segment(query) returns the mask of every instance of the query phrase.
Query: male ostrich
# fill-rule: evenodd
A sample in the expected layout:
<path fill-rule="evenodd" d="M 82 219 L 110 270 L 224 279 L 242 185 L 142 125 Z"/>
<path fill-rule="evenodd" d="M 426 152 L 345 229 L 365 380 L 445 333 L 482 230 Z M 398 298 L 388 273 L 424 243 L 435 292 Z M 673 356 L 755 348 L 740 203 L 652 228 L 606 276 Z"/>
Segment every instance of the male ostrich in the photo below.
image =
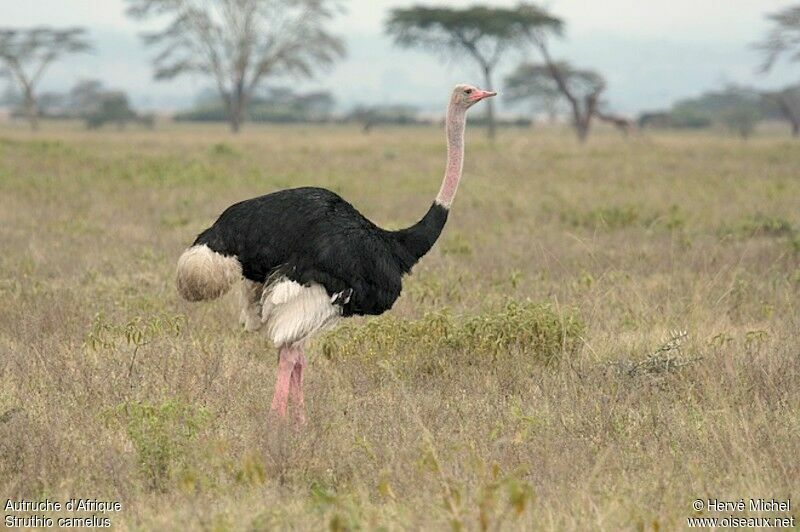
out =
<path fill-rule="evenodd" d="M 452 92 L 446 115 L 447 163 L 444 178 L 435 201 L 422 219 L 411 227 L 395 231 L 382 230 L 338 195 L 326 189 L 307 187 L 283 190 L 237 203 L 226 209 L 212 226 L 201 233 L 178 260 L 177 285 L 179 293 L 188 301 L 210 300 L 225 294 L 234 282 L 243 276 L 241 321 L 247 330 L 255 330 L 265 324 L 270 338 L 279 351 L 279 366 L 271 409 L 285 418 L 289 395 L 296 404 L 296 415 L 299 422 L 304 422 L 303 389 L 304 341 L 341 317 L 356 315 L 378 315 L 390 309 L 400 294 L 403 275 L 409 273 L 416 262 L 430 250 L 442 231 L 462 173 L 466 112 L 472 105 L 497 93 L 459 84 Z"/>

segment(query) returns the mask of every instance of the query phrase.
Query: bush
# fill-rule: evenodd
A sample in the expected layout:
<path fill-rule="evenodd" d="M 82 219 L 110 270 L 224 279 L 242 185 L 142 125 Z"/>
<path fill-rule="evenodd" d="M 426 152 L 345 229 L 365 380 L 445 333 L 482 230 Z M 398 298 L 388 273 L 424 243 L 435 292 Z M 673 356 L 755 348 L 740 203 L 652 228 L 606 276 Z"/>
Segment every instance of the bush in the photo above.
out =
<path fill-rule="evenodd" d="M 745 216 L 735 225 L 724 226 L 719 232 L 723 235 L 732 235 L 741 238 L 747 238 L 757 236 L 772 237 L 791 236 L 795 234 L 795 229 L 790 221 L 783 218 L 757 213 L 757 214 Z"/>
<path fill-rule="evenodd" d="M 562 353 L 575 353 L 580 345 L 580 338 L 584 330 L 583 322 L 571 311 L 559 315 L 549 304 L 520 303 L 511 301 L 500 312 L 477 315 L 465 319 L 457 330 L 456 338 L 459 349 L 496 356 L 500 353 L 515 352 L 525 354 L 534 359 L 546 363 L 555 362 Z"/>
<path fill-rule="evenodd" d="M 402 368 L 414 368 L 417 361 L 423 368 L 431 369 L 430 362 L 446 360 L 448 364 L 456 364 L 461 356 L 471 365 L 496 362 L 500 358 L 520 356 L 531 362 L 549 364 L 557 361 L 562 354 L 577 352 L 585 326 L 573 311 L 558 313 L 548 304 L 510 301 L 497 312 L 487 312 L 470 316 L 454 317 L 446 313 L 429 313 L 417 320 L 407 320 L 388 315 L 368 321 L 365 326 L 346 325 L 323 337 L 322 350 L 326 357 L 361 358 L 373 361 L 399 361 Z"/>
<path fill-rule="evenodd" d="M 198 432 L 208 419 L 208 413 L 203 409 L 192 406 L 173 399 L 157 404 L 146 402 L 128 402 L 118 405 L 115 410 L 116 418 L 123 426 L 137 453 L 137 460 L 142 473 L 151 489 L 163 491 L 175 470 L 184 465 L 187 453 Z"/>
<path fill-rule="evenodd" d="M 562 213 L 562 220 L 576 227 L 583 227 L 591 229 L 602 227 L 612 230 L 633 226 L 641 223 L 645 225 L 652 221 L 652 218 L 644 219 L 640 212 L 641 209 L 635 205 L 621 205 L 619 206 L 610 206 L 597 208 L 584 213 L 568 212 Z"/>
<path fill-rule="evenodd" d="M 741 231 L 747 234 L 769 236 L 778 236 L 791 235 L 793 231 L 792 223 L 783 218 L 759 214 L 744 218 L 741 224 Z"/>

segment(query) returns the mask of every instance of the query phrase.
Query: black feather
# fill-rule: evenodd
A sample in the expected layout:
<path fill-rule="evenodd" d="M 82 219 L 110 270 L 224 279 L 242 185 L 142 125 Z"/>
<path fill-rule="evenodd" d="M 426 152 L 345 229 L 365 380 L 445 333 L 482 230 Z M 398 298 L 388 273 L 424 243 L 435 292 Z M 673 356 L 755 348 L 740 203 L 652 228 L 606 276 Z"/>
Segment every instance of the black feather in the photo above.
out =
<path fill-rule="evenodd" d="M 314 282 L 322 284 L 330 296 L 346 290 L 353 290 L 348 302 L 345 297 L 335 299 L 343 308 L 343 315 L 380 314 L 391 308 L 401 292 L 403 275 L 409 273 L 418 260 L 428 252 L 438 238 L 447 220 L 448 210 L 435 203 L 417 224 L 398 231 L 384 231 L 362 215 L 349 203 L 333 192 L 321 188 L 305 187 L 280 191 L 237 203 L 226 209 L 212 226 L 197 237 L 195 244 L 205 244 L 214 251 L 229 256 L 236 256 L 242 265 L 243 275 L 250 280 L 261 282 L 274 275 L 283 275 L 304 285 Z"/>

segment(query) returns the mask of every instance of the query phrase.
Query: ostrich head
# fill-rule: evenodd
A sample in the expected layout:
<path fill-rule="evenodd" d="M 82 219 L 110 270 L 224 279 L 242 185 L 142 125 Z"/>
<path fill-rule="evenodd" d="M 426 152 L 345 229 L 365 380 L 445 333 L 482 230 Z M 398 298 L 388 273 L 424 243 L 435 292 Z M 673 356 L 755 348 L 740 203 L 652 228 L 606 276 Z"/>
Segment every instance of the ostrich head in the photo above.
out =
<path fill-rule="evenodd" d="M 459 84 L 454 88 L 451 99 L 451 104 L 455 105 L 464 109 L 467 109 L 476 103 L 486 98 L 494 96 L 498 93 L 491 91 L 482 90 L 474 86 L 467 84 Z"/>

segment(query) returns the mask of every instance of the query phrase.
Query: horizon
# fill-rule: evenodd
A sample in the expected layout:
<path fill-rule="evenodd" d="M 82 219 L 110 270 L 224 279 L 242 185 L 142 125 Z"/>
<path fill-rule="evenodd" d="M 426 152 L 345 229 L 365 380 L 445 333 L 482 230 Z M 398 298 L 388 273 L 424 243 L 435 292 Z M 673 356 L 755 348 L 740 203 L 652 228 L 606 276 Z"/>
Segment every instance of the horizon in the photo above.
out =
<path fill-rule="evenodd" d="M 565 37 L 553 41 L 553 54 L 581 67 L 595 69 L 607 78 L 608 88 L 605 97 L 609 110 L 628 115 L 669 107 L 673 102 L 733 83 L 770 89 L 800 80 L 792 64 L 780 63 L 768 74 L 758 73 L 759 55 L 751 45 L 763 37 L 768 26 L 765 15 L 792 4 L 788 1 L 737 0 L 726 5 L 724 13 L 709 2 L 698 6 L 688 0 L 678 0 L 665 7 L 659 3 L 628 0 L 610 0 L 602 7 L 581 5 L 580 0 L 557 0 L 539 4 L 566 21 Z M 347 56 L 309 81 L 298 82 L 283 78 L 269 78 L 262 86 L 292 85 L 298 91 L 329 90 L 336 99 L 337 111 L 351 110 L 355 105 L 400 104 L 413 106 L 422 113 L 438 112 L 453 84 L 465 82 L 481 85 L 477 67 L 468 60 L 444 60 L 427 52 L 397 48 L 383 32 L 383 24 L 391 9 L 421 3 L 408 1 L 376 2 L 353 0 L 344 3 L 346 11 L 331 22 L 330 29 L 346 41 Z M 143 31 L 160 27 L 158 23 L 142 23 L 126 16 L 124 0 L 110 0 L 99 5 L 86 0 L 74 0 L 68 8 L 56 0 L 40 0 L 34 8 L 17 4 L 0 9 L 11 28 L 39 25 L 86 27 L 95 49 L 90 53 L 70 56 L 50 66 L 36 92 L 64 92 L 81 79 L 100 79 L 107 87 L 126 91 L 137 109 L 159 112 L 173 112 L 191 108 L 199 94 L 212 85 L 210 80 L 197 74 L 182 76 L 168 82 L 154 81 L 150 61 L 155 51 L 145 46 L 138 35 Z M 509 54 L 497 70 L 495 90 L 502 92 L 502 79 L 521 59 L 521 54 Z M 476 2 L 457 0 L 448 0 L 422 3 L 430 5 L 468 6 Z M 513 107 L 499 100 L 499 112 L 519 114 L 525 107 Z M 484 3 L 492 6 L 511 5 L 517 3 L 503 0 Z"/>

